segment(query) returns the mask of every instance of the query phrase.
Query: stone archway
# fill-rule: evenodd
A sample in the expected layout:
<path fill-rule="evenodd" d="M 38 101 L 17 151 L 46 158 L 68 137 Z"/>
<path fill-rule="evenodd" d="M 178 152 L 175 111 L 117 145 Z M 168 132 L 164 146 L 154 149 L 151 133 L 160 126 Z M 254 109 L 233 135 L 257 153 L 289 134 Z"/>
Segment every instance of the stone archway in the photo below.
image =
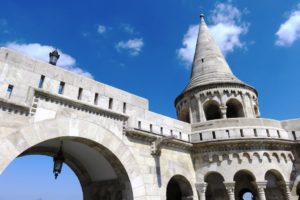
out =
<path fill-rule="evenodd" d="M 244 113 L 242 104 L 236 99 L 231 99 L 227 101 L 226 105 L 227 109 L 226 116 L 228 118 L 234 118 L 245 117 L 245 114 Z"/>
<path fill-rule="evenodd" d="M 285 196 L 287 187 L 286 187 L 284 179 L 282 175 L 276 170 L 268 170 L 265 175 L 265 179 L 267 182 L 265 193 L 267 199 L 282 200 L 286 199 L 287 197 Z"/>
<path fill-rule="evenodd" d="M 193 193 L 192 188 L 190 184 L 186 178 L 180 175 L 174 175 L 170 180 L 167 185 L 166 198 L 168 200 L 192 200 L 193 198 Z"/>
<path fill-rule="evenodd" d="M 204 111 L 206 119 L 207 120 L 221 119 L 222 117 L 222 116 L 219 103 L 217 101 L 213 100 L 208 100 L 210 101 L 205 102 L 203 106 Z"/>
<path fill-rule="evenodd" d="M 224 183 L 224 179 L 222 175 L 216 172 L 212 172 L 208 174 L 207 174 L 204 179 L 207 184 L 206 193 L 205 191 L 206 200 L 210 200 L 219 199 L 227 200 L 229 199 Z"/>
<path fill-rule="evenodd" d="M 0 165 L 0 173 L 17 157 L 21 155 L 36 154 L 40 154 L 53 155 L 57 150 L 58 141 L 64 140 L 67 143 L 76 144 L 79 149 L 94 153 L 109 161 L 109 165 L 114 169 L 117 180 L 121 180 L 123 189 L 122 196 L 128 200 L 138 198 L 138 197 L 142 198 L 146 196 L 145 192 L 145 188 L 138 166 L 129 148 L 115 135 L 110 131 L 96 124 L 84 120 L 69 118 L 59 118 L 52 120 L 48 120 L 30 125 L 22 128 L 15 132 L 4 137 L 0 138 L 1 146 L 4 150 L 0 152 L 0 156 L 1 160 Z M 91 183 L 91 178 L 96 172 L 91 170 L 91 168 L 83 164 L 81 159 L 69 149 L 68 155 L 68 163 L 77 175 L 83 187 L 85 199 L 94 199 L 95 192 L 93 191 L 99 182 L 94 182 L 92 187 L 86 187 L 85 183 L 87 182 Z"/>
<path fill-rule="evenodd" d="M 235 187 L 235 199 L 239 200 L 243 200 L 244 196 L 245 193 L 249 192 L 253 196 L 252 199 L 258 199 L 258 193 L 257 188 L 255 184 L 255 177 L 250 171 L 246 170 L 240 170 L 234 175 Z"/>

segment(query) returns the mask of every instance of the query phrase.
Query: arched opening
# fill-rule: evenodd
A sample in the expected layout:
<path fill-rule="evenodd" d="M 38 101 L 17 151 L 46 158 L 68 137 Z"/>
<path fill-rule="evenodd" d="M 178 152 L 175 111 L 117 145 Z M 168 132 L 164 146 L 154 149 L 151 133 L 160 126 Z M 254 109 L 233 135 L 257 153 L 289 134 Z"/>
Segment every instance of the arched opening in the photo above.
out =
<path fill-rule="evenodd" d="M 242 190 L 240 191 L 239 196 L 242 198 L 240 199 L 238 200 L 255 200 L 254 194 L 252 193 L 253 192 L 247 189 Z"/>
<path fill-rule="evenodd" d="M 52 172 L 53 162 L 53 158 L 49 156 L 37 155 L 28 155 L 26 156 L 19 157 L 12 162 L 1 175 L 0 178 L 1 195 L 0 199 L 21 199 L 25 200 L 58 199 L 62 199 L 83 200 L 83 194 L 81 185 L 76 175 L 72 169 L 66 164 L 63 165 L 62 172 L 56 180 Z"/>
<path fill-rule="evenodd" d="M 244 117 L 244 113 L 242 104 L 237 100 L 235 99 L 229 99 L 231 100 L 227 101 L 226 106 L 227 106 L 227 110 L 226 114 L 227 118 L 237 118 Z"/>
<path fill-rule="evenodd" d="M 225 187 L 223 183 L 224 182 L 224 178 L 220 174 L 216 172 L 213 172 L 206 175 L 205 180 L 206 184 L 207 182 L 207 187 L 205 195 L 206 196 L 206 200 L 214 200 L 216 199 L 229 200 L 229 198 Z"/>
<path fill-rule="evenodd" d="M 190 184 L 186 178 L 180 175 L 176 175 L 172 177 L 168 183 L 167 188 L 167 200 L 181 200 L 183 199 L 188 200 L 192 200 L 193 198 L 193 193 L 192 188 Z"/>
<path fill-rule="evenodd" d="M 206 118 L 206 120 L 208 120 L 221 119 L 222 117 L 222 116 L 218 102 L 217 102 L 213 100 L 210 100 L 206 102 L 203 107 L 204 109 L 205 114 Z"/>
<path fill-rule="evenodd" d="M 254 200 L 259 199 L 258 196 L 257 188 L 255 184 L 255 179 L 254 175 L 250 172 L 246 170 L 241 170 L 236 173 L 234 177 L 235 185 L 235 199 L 242 200 L 249 200 L 253 199 Z M 251 199 L 249 199 L 250 197 L 251 195 Z"/>
<path fill-rule="evenodd" d="M 76 137 L 58 137 L 60 138 L 51 139 L 33 146 L 22 153 L 19 157 L 26 157 L 30 155 L 45 155 L 53 157 L 56 156 L 61 146 L 65 165 L 68 165 L 76 175 L 81 185 L 84 200 L 116 199 L 118 197 L 122 197 L 119 199 L 133 199 L 132 188 L 126 171 L 119 159 L 108 149 L 100 144 L 87 139 Z M 53 163 L 48 167 L 50 168 L 49 173 L 54 177 L 52 173 Z M 63 176 L 58 176 L 59 180 L 63 179 Z M 64 167 L 61 173 L 64 174 Z"/>
<path fill-rule="evenodd" d="M 179 120 L 189 123 L 190 123 L 190 116 L 189 111 L 186 107 L 186 109 L 181 110 L 179 114 Z"/>
<path fill-rule="evenodd" d="M 284 180 L 282 176 L 278 171 L 274 170 L 269 170 L 265 175 L 265 180 L 267 181 L 267 185 L 265 190 L 266 196 L 267 199 L 282 200 L 286 199 L 285 195 L 285 189 L 284 184 L 285 184 Z"/>

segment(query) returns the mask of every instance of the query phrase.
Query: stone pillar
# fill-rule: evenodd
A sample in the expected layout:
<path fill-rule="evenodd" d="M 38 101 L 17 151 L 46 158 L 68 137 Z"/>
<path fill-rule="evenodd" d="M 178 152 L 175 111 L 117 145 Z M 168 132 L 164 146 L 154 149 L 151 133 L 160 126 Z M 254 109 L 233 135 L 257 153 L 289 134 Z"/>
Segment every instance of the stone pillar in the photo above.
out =
<path fill-rule="evenodd" d="M 222 106 L 221 104 L 220 109 L 222 116 L 222 118 L 225 119 L 227 118 L 226 114 L 227 110 L 227 106 L 222 105 L 224 106 Z"/>
<path fill-rule="evenodd" d="M 200 96 L 196 98 L 198 103 L 199 113 L 200 122 L 202 122 L 206 121 L 206 117 L 204 112 L 203 107 L 201 100 L 201 97 Z"/>
<path fill-rule="evenodd" d="M 235 200 L 234 187 L 235 189 L 235 182 L 226 182 L 225 184 L 224 182 L 225 188 L 226 188 L 229 199 L 230 200 Z"/>
<path fill-rule="evenodd" d="M 256 182 L 256 183 L 258 190 L 259 200 L 266 200 L 265 191 L 265 187 L 266 189 L 267 182 Z"/>
<path fill-rule="evenodd" d="M 250 116 L 249 115 L 246 103 L 245 96 L 247 94 L 241 93 L 242 100 L 243 110 L 244 114 L 246 118 Z M 250 106 L 252 106 L 251 110 L 253 111 L 253 105 Z M 255 114 L 254 115 L 255 117 Z"/>
<path fill-rule="evenodd" d="M 206 193 L 207 183 L 203 183 L 205 182 L 201 183 L 196 183 L 196 188 L 198 192 L 200 200 L 206 200 L 205 191 Z"/>

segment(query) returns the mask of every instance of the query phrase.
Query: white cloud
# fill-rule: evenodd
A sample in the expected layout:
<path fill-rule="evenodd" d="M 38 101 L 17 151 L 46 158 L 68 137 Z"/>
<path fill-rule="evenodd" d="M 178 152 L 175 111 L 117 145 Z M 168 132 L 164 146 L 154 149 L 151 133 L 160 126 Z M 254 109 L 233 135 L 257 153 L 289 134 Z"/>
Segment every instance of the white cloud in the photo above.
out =
<path fill-rule="evenodd" d="M 101 34 L 105 33 L 107 29 L 106 28 L 104 25 L 98 25 L 97 31 L 100 35 Z"/>
<path fill-rule="evenodd" d="M 217 3 L 209 18 L 212 22 L 212 26 L 209 26 L 210 31 L 221 50 L 224 55 L 226 55 L 231 52 L 232 52 L 237 48 L 242 48 L 245 44 L 241 42 L 240 37 L 242 34 L 246 34 L 248 30 L 248 24 L 247 24 L 241 20 L 242 12 L 240 11 L 229 2 L 227 3 Z M 199 25 L 191 25 L 188 30 L 184 36 L 183 41 L 183 47 L 178 50 L 177 52 L 180 59 L 189 65 L 193 60 L 198 35 Z"/>
<path fill-rule="evenodd" d="M 144 43 L 142 38 L 135 38 L 127 41 L 122 41 L 118 42 L 116 46 L 115 46 L 118 51 L 120 51 L 124 50 L 128 51 L 130 55 L 135 56 L 139 55 L 141 51 L 143 46 L 144 46 Z"/>
<path fill-rule="evenodd" d="M 293 11 L 289 16 L 289 17 L 285 22 L 281 24 L 277 32 L 276 33 L 277 39 L 275 43 L 276 45 L 281 46 L 289 46 L 293 44 L 296 40 L 300 38 L 300 4 L 298 4 L 298 9 Z"/>
<path fill-rule="evenodd" d="M 14 42 L 8 42 L 6 45 L 7 48 L 15 50 L 28 56 L 48 63 L 49 61 L 49 53 L 51 52 L 56 48 L 52 47 L 54 46 L 42 45 L 38 43 L 21 44 Z M 76 60 L 71 56 L 62 52 L 62 51 L 58 49 L 60 56 L 59 61 L 58 59 L 57 65 L 65 69 L 81 75 L 83 75 L 90 78 L 94 77 L 88 72 L 80 68 L 75 66 L 76 64 Z"/>
<path fill-rule="evenodd" d="M 130 24 L 122 23 L 120 26 L 121 29 L 128 33 L 133 34 L 135 33 L 135 30 Z"/>

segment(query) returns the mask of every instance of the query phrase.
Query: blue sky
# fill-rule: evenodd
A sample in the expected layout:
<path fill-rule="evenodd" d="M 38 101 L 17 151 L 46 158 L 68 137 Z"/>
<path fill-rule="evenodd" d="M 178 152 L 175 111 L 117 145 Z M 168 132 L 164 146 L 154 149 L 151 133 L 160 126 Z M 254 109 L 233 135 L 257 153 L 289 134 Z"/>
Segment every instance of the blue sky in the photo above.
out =
<path fill-rule="evenodd" d="M 299 103 L 300 67 L 300 0 L 275 1 L 270 0 L 258 1 L 243 1 L 179 0 L 147 1 L 133 0 L 129 1 L 113 0 L 108 1 L 100 0 L 70 1 L 2 0 L 0 10 L 0 44 L 28 54 L 36 58 L 48 61 L 48 52 L 54 48 L 58 48 L 62 55 L 58 65 L 93 78 L 98 81 L 111 85 L 149 99 L 151 110 L 175 118 L 174 99 L 183 89 L 188 81 L 193 53 L 193 47 L 200 13 L 205 13 L 206 21 L 224 53 L 229 64 L 235 75 L 258 90 L 261 115 L 266 118 L 274 118 L 280 120 L 299 117 L 300 109 Z"/>

